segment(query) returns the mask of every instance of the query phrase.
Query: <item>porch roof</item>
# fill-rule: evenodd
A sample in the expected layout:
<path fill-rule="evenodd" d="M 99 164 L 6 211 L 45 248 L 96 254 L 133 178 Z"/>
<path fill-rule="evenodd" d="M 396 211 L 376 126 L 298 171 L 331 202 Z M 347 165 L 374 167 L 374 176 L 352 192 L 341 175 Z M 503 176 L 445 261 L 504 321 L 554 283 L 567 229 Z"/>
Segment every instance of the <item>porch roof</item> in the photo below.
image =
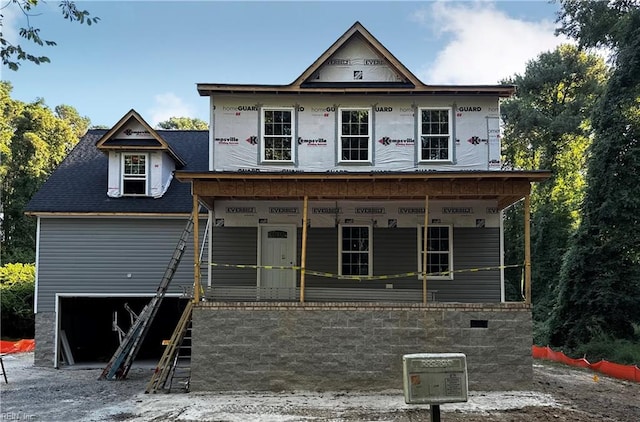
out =
<path fill-rule="evenodd" d="M 550 177 L 551 172 L 546 170 L 524 171 L 474 171 L 462 172 L 458 171 L 402 172 L 299 173 L 273 172 L 208 172 L 176 171 L 175 176 L 179 181 L 192 183 L 192 193 L 211 209 L 215 199 L 240 200 L 302 200 L 305 196 L 310 200 L 422 200 L 428 196 L 430 200 L 496 200 L 500 210 L 530 194 L 531 183 L 543 181 Z"/>

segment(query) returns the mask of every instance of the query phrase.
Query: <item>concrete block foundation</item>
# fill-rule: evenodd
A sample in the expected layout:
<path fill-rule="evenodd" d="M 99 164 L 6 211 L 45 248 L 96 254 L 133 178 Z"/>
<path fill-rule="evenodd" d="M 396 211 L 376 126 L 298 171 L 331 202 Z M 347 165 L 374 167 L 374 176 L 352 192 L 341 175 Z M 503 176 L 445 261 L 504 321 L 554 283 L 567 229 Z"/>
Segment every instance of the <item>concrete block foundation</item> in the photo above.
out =
<path fill-rule="evenodd" d="M 467 356 L 470 390 L 522 390 L 531 388 L 533 374 L 532 365 L 532 322 L 530 305 L 518 303 L 496 304 L 439 304 L 321 303 L 236 303 L 202 302 L 193 311 L 191 391 L 221 391 L 244 390 L 271 391 L 295 390 L 332 391 L 348 390 L 373 391 L 402 388 L 402 358 L 403 354 L 459 352 Z"/>

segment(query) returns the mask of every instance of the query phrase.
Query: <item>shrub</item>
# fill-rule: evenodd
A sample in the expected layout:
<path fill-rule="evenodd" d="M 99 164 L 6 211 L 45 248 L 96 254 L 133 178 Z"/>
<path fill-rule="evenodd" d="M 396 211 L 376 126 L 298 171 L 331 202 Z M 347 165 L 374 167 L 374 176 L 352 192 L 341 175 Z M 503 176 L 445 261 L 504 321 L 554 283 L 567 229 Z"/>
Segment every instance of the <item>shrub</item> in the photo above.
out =
<path fill-rule="evenodd" d="M 640 338 L 638 326 L 635 326 L 635 337 L 633 340 L 623 339 L 616 339 L 609 335 L 601 333 L 594 337 L 592 341 L 578 346 L 574 351 L 574 355 L 579 356 L 584 356 L 589 362 L 594 363 L 604 359 L 605 360 L 621 364 L 640 365 Z"/>
<path fill-rule="evenodd" d="M 29 264 L 13 263 L 0 267 L 0 308 L 2 333 L 2 337 L 7 338 L 33 338 L 35 322 L 34 313 L 35 264 Z"/>

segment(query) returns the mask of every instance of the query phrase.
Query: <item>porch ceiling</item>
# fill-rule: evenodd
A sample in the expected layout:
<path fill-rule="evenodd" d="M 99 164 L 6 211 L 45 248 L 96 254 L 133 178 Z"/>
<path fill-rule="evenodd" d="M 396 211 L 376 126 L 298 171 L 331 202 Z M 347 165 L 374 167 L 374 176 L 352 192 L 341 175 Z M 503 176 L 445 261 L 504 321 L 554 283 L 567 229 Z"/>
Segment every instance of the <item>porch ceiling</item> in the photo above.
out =
<path fill-rule="evenodd" d="M 223 172 L 196 172 L 176 171 L 175 175 L 178 180 L 192 183 L 192 193 L 198 196 L 202 202 L 212 209 L 215 199 L 238 200 L 301 200 L 306 196 L 310 200 L 424 200 L 427 195 L 430 200 L 497 200 L 499 210 L 509 206 L 530 193 L 531 183 L 543 181 L 551 176 L 550 171 L 498 171 L 406 173 L 397 172 L 369 173 L 307 173 L 257 172 L 253 173 Z"/>

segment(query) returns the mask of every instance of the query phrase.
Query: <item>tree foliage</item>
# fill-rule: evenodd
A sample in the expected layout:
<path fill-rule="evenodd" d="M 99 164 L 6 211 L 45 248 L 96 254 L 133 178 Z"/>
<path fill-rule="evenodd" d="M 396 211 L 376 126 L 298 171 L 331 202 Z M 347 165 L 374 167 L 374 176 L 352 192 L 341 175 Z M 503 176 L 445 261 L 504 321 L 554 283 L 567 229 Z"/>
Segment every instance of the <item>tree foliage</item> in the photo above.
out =
<path fill-rule="evenodd" d="M 601 58 L 581 52 L 575 46 L 563 45 L 553 51 L 544 53 L 528 63 L 524 75 L 517 75 L 503 82 L 517 85 L 517 94 L 501 107 L 505 127 L 504 146 L 505 164 L 510 168 L 551 170 L 553 176 L 548 180 L 537 184 L 532 188 L 531 203 L 532 287 L 535 321 L 543 321 L 548 317 L 552 304 L 562 258 L 570 237 L 578 223 L 578 212 L 584 185 L 585 150 L 590 141 L 589 112 L 602 90 L 606 75 L 606 66 Z M 520 263 L 524 261 L 522 203 L 506 211 L 505 221 L 506 263 Z M 509 299 L 520 300 L 521 271 L 517 269 L 506 272 L 508 290 Z"/>
<path fill-rule="evenodd" d="M 34 333 L 34 310 L 35 264 L 18 264 L 10 264 L 0 267 L 0 309 L 2 329 L 2 336 L 12 338 L 32 338 Z"/>
<path fill-rule="evenodd" d="M 89 125 L 89 118 L 79 116 L 75 108 L 68 106 L 59 106 L 54 113 L 40 99 L 30 104 L 11 99 L 11 85 L 6 82 L 0 82 L 0 158 L 0 174 L 2 186 L 3 217 L 2 226 L 3 246 L 1 252 L 2 263 L 19 262 L 33 262 L 35 257 L 35 220 L 24 215 L 24 208 L 31 197 L 37 191 L 48 176 L 66 156 L 69 151 L 86 131 Z"/>
<path fill-rule="evenodd" d="M 184 117 L 170 117 L 168 121 L 159 122 L 157 126 L 159 129 L 176 130 L 208 130 L 208 124 L 204 121 L 200 119 L 196 118 Z"/>
<path fill-rule="evenodd" d="M 30 21 L 40 13 L 35 12 L 39 3 L 44 3 L 40 0 L 9 0 L 0 7 L 0 11 L 9 7 L 18 9 L 22 15 L 26 18 L 26 25 L 20 28 L 18 32 L 20 37 L 25 40 L 39 46 L 55 46 L 57 42 L 42 38 L 39 28 L 33 27 Z M 27 61 L 37 64 L 51 62 L 47 56 L 39 56 L 30 53 L 19 44 L 14 44 L 8 40 L 2 32 L 0 32 L 0 55 L 3 64 L 13 71 L 18 70 L 21 62 Z M 91 25 L 99 21 L 99 17 L 91 17 L 89 11 L 79 9 L 74 1 L 66 0 L 62 0 L 58 5 L 64 19 L 82 24 Z M 0 14 L 0 21 L 3 21 L 3 15 Z"/>
<path fill-rule="evenodd" d="M 634 334 L 633 324 L 640 323 L 640 197 L 638 177 L 640 170 L 640 9 L 636 1 L 589 2 L 563 1 L 563 32 L 575 37 L 586 47 L 605 46 L 611 48 L 614 67 L 607 83 L 605 92 L 593 112 L 594 141 L 591 146 L 586 179 L 587 185 L 579 228 L 565 257 L 558 293 L 558 302 L 550 322 L 552 344 L 573 348 L 601 337 L 603 333 L 621 339 L 632 339 Z"/>

